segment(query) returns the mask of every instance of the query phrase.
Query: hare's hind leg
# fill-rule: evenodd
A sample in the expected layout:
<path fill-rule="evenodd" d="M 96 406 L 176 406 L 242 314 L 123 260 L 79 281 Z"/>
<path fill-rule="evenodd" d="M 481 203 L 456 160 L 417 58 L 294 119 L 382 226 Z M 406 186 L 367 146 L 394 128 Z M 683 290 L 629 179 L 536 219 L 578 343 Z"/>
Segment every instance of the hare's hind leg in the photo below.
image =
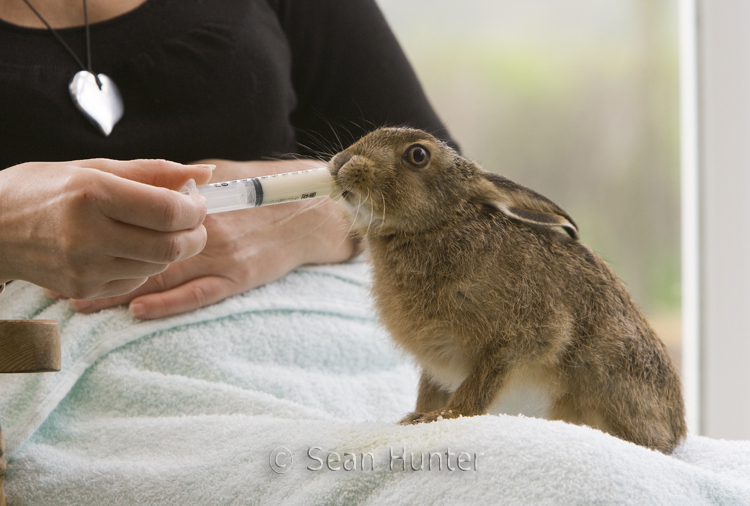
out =
<path fill-rule="evenodd" d="M 634 374 L 632 370 L 623 368 L 607 375 L 588 374 L 570 388 L 567 393 L 558 399 L 553 410 L 553 417 L 575 424 L 588 426 L 601 430 L 621 439 L 668 454 L 672 452 L 686 432 L 682 399 L 676 372 L 670 371 L 675 376 L 673 381 L 659 382 L 651 380 L 642 374 Z"/>
<path fill-rule="evenodd" d="M 686 434 L 686 426 L 679 374 L 671 361 L 665 346 L 651 333 L 644 333 L 640 339 L 628 341 L 630 353 L 625 356 L 621 365 L 607 380 L 605 392 L 609 393 L 604 412 L 611 429 L 612 434 L 637 444 L 670 454 Z"/>
<path fill-rule="evenodd" d="M 606 412 L 611 434 L 639 445 L 670 454 L 686 434 L 686 425 L 684 419 L 684 409 L 678 382 L 676 392 L 671 387 L 675 385 L 657 385 L 624 380 L 613 390 L 614 397 Z"/>
<path fill-rule="evenodd" d="M 567 393 L 559 396 L 556 400 L 550 411 L 550 419 L 555 420 L 559 420 L 576 425 L 587 426 L 605 432 L 611 433 L 609 426 L 602 414 L 586 403 L 579 397 Z"/>

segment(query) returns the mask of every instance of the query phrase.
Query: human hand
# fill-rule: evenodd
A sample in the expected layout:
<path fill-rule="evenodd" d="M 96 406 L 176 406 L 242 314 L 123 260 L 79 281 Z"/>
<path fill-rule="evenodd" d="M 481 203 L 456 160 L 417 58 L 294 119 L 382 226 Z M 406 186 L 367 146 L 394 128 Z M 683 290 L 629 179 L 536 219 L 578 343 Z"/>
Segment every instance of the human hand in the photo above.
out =
<path fill-rule="evenodd" d="M 303 264 L 343 262 L 353 255 L 356 246 L 348 234 L 349 224 L 336 203 L 325 198 L 209 215 L 205 218 L 204 224 L 208 232 L 208 242 L 201 253 L 187 260 L 172 264 L 163 272 L 153 276 L 142 286 L 133 292 L 123 296 L 90 301 L 71 301 L 71 307 L 83 312 L 91 312 L 116 305 L 129 304 L 130 311 L 139 318 L 150 319 L 192 310 L 249 290 L 274 280 Z M 213 182 L 302 170 L 320 166 L 321 162 L 306 160 L 267 162 L 233 162 L 221 160 L 203 161 L 217 165 L 212 177 Z"/>
<path fill-rule="evenodd" d="M 130 292 L 146 282 L 149 277 L 164 271 L 171 262 L 185 259 L 198 253 L 206 243 L 206 230 L 201 224 L 205 216 L 205 201 L 202 197 L 182 195 L 169 189 L 179 189 L 190 177 L 203 184 L 210 178 L 211 168 L 207 166 L 188 166 L 162 160 L 121 161 L 97 159 L 66 162 L 31 162 L 11 167 L 0 172 L 0 282 L 12 279 L 25 280 L 67 296 L 83 299 L 115 296 Z"/>

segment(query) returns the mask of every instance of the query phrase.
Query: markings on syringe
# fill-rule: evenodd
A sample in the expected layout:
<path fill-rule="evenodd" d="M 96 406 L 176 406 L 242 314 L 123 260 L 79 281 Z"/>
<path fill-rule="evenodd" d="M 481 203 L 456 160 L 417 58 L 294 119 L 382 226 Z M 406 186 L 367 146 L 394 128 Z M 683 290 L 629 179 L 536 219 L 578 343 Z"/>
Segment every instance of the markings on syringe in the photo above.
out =
<path fill-rule="evenodd" d="M 299 198 L 295 197 L 286 197 L 268 201 L 263 201 L 262 205 L 281 204 L 279 203 L 291 202 L 305 199 L 312 198 L 316 196 L 317 192 L 313 192 L 308 194 L 302 194 Z M 257 206 L 261 204 L 256 204 Z"/>
<path fill-rule="evenodd" d="M 295 176 L 299 174 L 306 173 L 319 170 L 321 168 L 316 168 L 314 169 L 308 169 L 300 171 L 283 173 L 273 174 L 263 176 L 259 176 L 259 178 L 273 178 L 278 177 Z"/>

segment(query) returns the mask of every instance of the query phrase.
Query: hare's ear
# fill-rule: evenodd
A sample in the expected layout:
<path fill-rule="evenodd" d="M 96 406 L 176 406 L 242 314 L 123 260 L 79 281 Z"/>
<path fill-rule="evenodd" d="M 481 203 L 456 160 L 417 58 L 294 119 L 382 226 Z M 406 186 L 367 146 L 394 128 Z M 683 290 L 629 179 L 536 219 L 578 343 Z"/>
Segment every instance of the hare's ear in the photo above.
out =
<path fill-rule="evenodd" d="M 486 191 L 482 197 L 484 203 L 497 209 L 508 217 L 533 225 L 547 227 L 561 227 L 572 239 L 578 239 L 578 227 L 569 215 L 554 203 L 545 197 L 502 176 L 492 173 L 486 172 L 482 175 L 492 185 L 484 185 Z"/>

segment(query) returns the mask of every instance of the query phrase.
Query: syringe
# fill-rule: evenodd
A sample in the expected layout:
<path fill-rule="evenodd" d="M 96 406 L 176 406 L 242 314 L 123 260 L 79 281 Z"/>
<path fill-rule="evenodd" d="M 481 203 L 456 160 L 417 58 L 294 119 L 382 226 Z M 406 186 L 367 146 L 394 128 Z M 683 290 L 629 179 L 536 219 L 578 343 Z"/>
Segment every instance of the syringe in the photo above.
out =
<path fill-rule="evenodd" d="M 334 188 L 334 180 L 327 168 L 322 167 L 302 171 L 213 183 L 197 186 L 192 179 L 181 189 L 181 193 L 190 195 L 199 194 L 204 196 L 207 201 L 207 214 L 222 212 L 321 197 L 330 196 Z"/>

